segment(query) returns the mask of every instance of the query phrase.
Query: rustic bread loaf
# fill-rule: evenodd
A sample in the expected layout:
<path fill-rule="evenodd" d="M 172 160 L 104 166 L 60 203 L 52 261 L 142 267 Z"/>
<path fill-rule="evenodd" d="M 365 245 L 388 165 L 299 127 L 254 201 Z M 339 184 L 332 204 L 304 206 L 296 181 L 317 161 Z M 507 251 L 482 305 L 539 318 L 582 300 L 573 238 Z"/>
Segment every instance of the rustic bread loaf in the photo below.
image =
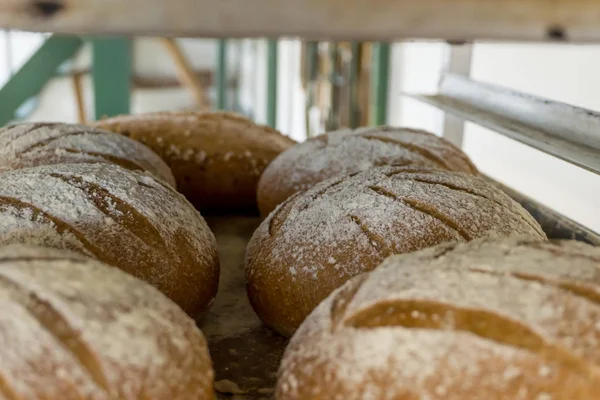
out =
<path fill-rule="evenodd" d="M 80 255 L 58 250 L 34 247 L 8 246 L 0 249 L 0 363 L 0 399 L 21 399 L 72 400 L 148 399 L 163 400 L 213 399 L 213 372 L 205 338 L 192 320 L 173 303 L 154 288 L 114 268 Z"/>
<path fill-rule="evenodd" d="M 24 123 L 0 129 L 0 172 L 38 166 L 65 163 L 112 163 L 130 170 L 150 172 L 175 188 L 175 180 L 169 168 L 160 157 L 143 144 L 117 134 L 81 125 L 57 123 Z"/>
<path fill-rule="evenodd" d="M 214 299 L 218 287 L 219 268 L 216 241 L 202 217 L 180 194 L 167 185 L 148 174 L 127 170 L 111 164 L 60 164 L 0 173 L 0 244 L 24 243 L 74 250 L 115 266 L 155 286 L 194 317 L 202 315 Z"/>
<path fill-rule="evenodd" d="M 321 303 L 297 331 L 286 351 L 280 368 L 276 394 L 278 400 L 309 399 L 380 400 L 415 399 L 443 400 L 506 399 L 535 400 L 590 400 L 600 398 L 600 249 L 572 242 L 543 243 L 529 238 L 519 238 L 498 242 L 483 240 L 462 244 L 444 245 L 420 252 L 391 257 L 375 270 L 352 279 Z"/>
<path fill-rule="evenodd" d="M 351 277 L 374 268 L 390 255 L 410 252 L 449 241 L 465 242 L 480 237 L 525 234 L 544 239 L 545 235 L 535 220 L 519 205 L 502 192 L 477 176 L 463 173 L 420 167 L 381 167 L 344 177 L 330 179 L 303 193 L 294 195 L 276 209 L 258 228 L 248 245 L 246 259 L 246 271 L 249 298 L 257 314 L 265 323 L 286 336 L 291 335 L 303 320 L 325 297 Z"/>
<path fill-rule="evenodd" d="M 260 126 L 243 117 L 228 113 L 217 112 L 215 113 L 157 113 L 134 116 L 125 116 L 99 121 L 96 126 L 128 136 L 147 145 L 159 154 L 171 168 L 177 181 L 177 187 L 188 199 L 194 205 L 205 214 L 212 213 L 257 213 L 256 190 L 260 176 L 268 164 L 280 153 L 296 143 L 275 130 L 265 126 Z"/>
<path fill-rule="evenodd" d="M 330 132 L 308 140 L 289 149 L 278 156 L 265 170 L 259 182 L 257 194 L 259 207 L 262 215 L 266 217 L 275 207 L 297 191 L 311 188 L 317 183 L 329 178 L 369 169 L 373 167 L 391 165 L 420 165 L 468 173 L 477 174 L 477 170 L 467 156 L 458 148 L 446 140 L 424 131 L 406 128 L 398 128 L 382 126 Z"/>

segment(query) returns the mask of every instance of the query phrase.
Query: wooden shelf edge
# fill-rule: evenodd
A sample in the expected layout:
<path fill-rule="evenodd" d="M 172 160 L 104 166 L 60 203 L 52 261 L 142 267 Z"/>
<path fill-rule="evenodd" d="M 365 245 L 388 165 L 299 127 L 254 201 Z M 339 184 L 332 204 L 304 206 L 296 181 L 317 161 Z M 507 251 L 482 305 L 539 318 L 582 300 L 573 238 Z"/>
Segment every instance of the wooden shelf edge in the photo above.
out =
<path fill-rule="evenodd" d="M 293 36 L 317 39 L 391 40 L 407 38 L 442 39 L 453 41 L 488 40 L 513 41 L 564 41 L 587 42 L 600 41 L 600 1 L 596 0 L 311 0 L 112 0 L 0 0 L 0 27 L 15 29 L 64 33 L 118 34 L 209 37 L 270 37 Z"/>

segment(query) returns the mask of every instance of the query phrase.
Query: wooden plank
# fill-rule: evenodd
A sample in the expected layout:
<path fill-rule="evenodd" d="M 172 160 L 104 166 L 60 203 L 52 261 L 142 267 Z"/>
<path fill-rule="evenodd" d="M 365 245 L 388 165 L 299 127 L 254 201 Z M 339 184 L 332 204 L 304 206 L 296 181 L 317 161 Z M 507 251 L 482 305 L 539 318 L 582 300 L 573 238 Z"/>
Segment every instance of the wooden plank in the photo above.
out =
<path fill-rule="evenodd" d="M 180 80 L 191 92 L 195 100 L 197 108 L 201 110 L 208 109 L 210 108 L 210 101 L 206 92 L 203 86 L 195 72 L 191 64 L 178 44 L 175 39 L 169 38 L 162 38 L 161 40 L 165 48 L 169 54 L 175 65 L 178 76 Z"/>
<path fill-rule="evenodd" d="M 600 41 L 600 0 L 227 0 L 34 0 L 0 0 L 0 27 L 27 30 L 84 33 L 124 33 L 187 36 L 234 37 L 295 35 L 307 38 L 330 39 L 390 40 L 404 38 L 442 38 L 453 40 L 486 39 L 513 40 L 545 40 Z"/>
<path fill-rule="evenodd" d="M 518 92 L 494 85 L 473 81 L 466 77 L 449 74 L 445 74 L 440 85 L 440 93 L 435 95 L 405 94 L 411 97 L 437 107 L 458 117 L 475 123 L 595 173 L 600 174 L 600 113 Z"/>

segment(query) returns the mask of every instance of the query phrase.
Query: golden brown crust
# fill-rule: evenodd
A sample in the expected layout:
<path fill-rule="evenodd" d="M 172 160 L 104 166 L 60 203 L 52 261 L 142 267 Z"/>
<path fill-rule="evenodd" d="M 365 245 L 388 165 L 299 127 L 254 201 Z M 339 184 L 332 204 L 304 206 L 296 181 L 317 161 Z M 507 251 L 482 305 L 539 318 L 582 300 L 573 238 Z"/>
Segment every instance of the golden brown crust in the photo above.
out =
<path fill-rule="evenodd" d="M 108 164 L 63 164 L 31 168 L 0 174 L 0 244 L 23 243 L 73 250 L 118 267 L 158 288 L 194 317 L 203 315 L 213 301 L 218 287 L 219 267 L 216 242 L 205 221 L 184 197 L 167 185 L 149 175 L 127 170 Z"/>
<path fill-rule="evenodd" d="M 279 206 L 259 227 L 247 247 L 246 270 L 249 297 L 256 312 L 265 323 L 288 337 L 320 301 L 350 278 L 375 267 L 390 255 L 410 252 L 445 242 L 463 242 L 480 237 L 525 234 L 541 239 L 546 237 L 535 220 L 520 206 L 499 190 L 475 175 L 420 167 L 381 167 L 350 176 L 330 179 L 305 192 L 295 195 Z"/>
<path fill-rule="evenodd" d="M 352 279 L 326 299 L 304 322 L 291 341 L 281 365 L 277 390 L 277 400 L 344 399 L 479 399 L 484 392 L 486 399 L 559 400 L 579 399 L 590 400 L 600 397 L 600 328 L 597 324 L 600 304 L 596 295 L 600 289 L 600 249 L 573 242 L 547 243 L 528 236 L 501 240 L 483 239 L 464 244 L 446 244 L 414 253 L 390 257 L 374 271 Z"/>
<path fill-rule="evenodd" d="M 148 399 L 164 400 L 213 399 L 213 373 L 206 340 L 193 321 L 172 302 L 154 288 L 117 269 L 80 255 L 52 249 L 24 246 L 0 247 L 0 344 L 0 397 L 8 400 L 19 399 L 73 400 Z"/>
<path fill-rule="evenodd" d="M 128 136 L 145 144 L 159 154 L 171 168 L 176 179 L 178 189 L 203 213 L 217 213 L 256 212 L 256 189 L 260 175 L 266 167 L 279 153 L 292 146 L 295 142 L 271 128 L 258 125 L 243 117 L 234 114 L 221 112 L 209 113 L 178 113 L 163 112 L 132 116 L 122 116 L 100 121 L 95 126 Z"/>
<path fill-rule="evenodd" d="M 264 172 L 259 183 L 257 196 L 261 215 L 266 216 L 291 195 L 299 190 L 305 190 L 326 179 L 385 165 L 419 165 L 473 174 L 478 174 L 477 169 L 465 154 L 458 148 L 446 140 L 424 131 L 406 128 L 397 128 L 383 126 L 331 132 L 310 139 L 284 152 L 275 159 Z"/>
<path fill-rule="evenodd" d="M 172 173 L 168 166 L 149 148 L 138 142 L 116 134 L 82 125 L 58 123 L 23 123 L 0 129 L 0 171 L 8 171 L 37 166 L 67 163 L 112 163 L 133 171 L 147 171 L 174 187 L 176 183 Z"/>

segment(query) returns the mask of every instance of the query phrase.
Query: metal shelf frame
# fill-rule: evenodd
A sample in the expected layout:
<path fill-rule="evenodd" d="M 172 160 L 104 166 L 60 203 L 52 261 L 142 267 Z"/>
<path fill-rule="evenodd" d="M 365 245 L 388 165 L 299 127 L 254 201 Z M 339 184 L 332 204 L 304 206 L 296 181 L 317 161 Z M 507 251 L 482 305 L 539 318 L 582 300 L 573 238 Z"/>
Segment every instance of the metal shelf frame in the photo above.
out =
<path fill-rule="evenodd" d="M 226 108 L 225 90 L 227 55 L 227 38 L 246 37 L 268 37 L 267 52 L 268 77 L 267 122 L 275 127 L 277 115 L 277 38 L 295 36 L 305 39 L 337 41 L 377 41 L 375 63 L 374 124 L 386 123 L 390 53 L 389 43 L 404 39 L 442 39 L 454 44 L 468 43 L 462 46 L 452 46 L 447 61 L 447 73 L 443 76 L 437 94 L 406 94 L 412 97 L 440 108 L 447 113 L 444 128 L 446 137 L 460 147 L 465 120 L 471 121 L 600 175 L 600 113 L 575 107 L 469 79 L 472 41 L 530 41 L 600 43 L 600 0 L 330 0 L 316 1 L 294 0 L 154 0 L 105 1 L 105 0 L 50 1 L 0 0 L 0 28 L 76 34 L 145 35 L 184 37 L 220 37 L 217 65 L 219 77 L 218 108 Z M 94 55 L 99 61 L 94 71 L 94 80 L 101 93 L 96 108 L 97 114 L 127 113 L 129 101 L 128 83 L 131 64 L 129 39 L 94 38 Z M 10 97 L 10 107 L 3 106 L 3 120 L 13 116 L 15 107 L 37 92 L 61 62 L 73 55 L 81 45 L 81 39 L 70 39 L 54 35 L 41 49 L 52 60 L 43 76 L 33 80 L 26 91 L 15 96 L 12 81 L 0 90 L 0 100 Z M 584 232 L 562 216 L 561 226 L 575 226 L 566 232 Z M 55 47 L 59 53 L 48 55 L 46 49 Z M 27 63 L 22 74 L 31 75 Z M 111 66 L 122 63 L 116 70 L 109 68 L 108 59 Z M 542 210 L 533 201 L 534 206 L 530 211 Z M 552 215 L 551 210 L 544 210 L 543 215 Z M 593 233 L 585 231 L 583 235 L 589 238 Z M 13 80 L 22 80 L 19 72 Z M 109 70 L 113 81 L 108 80 Z"/>
<path fill-rule="evenodd" d="M 464 120 L 468 120 L 595 173 L 600 175 L 600 113 L 526 94 L 494 85 L 474 81 L 464 76 L 447 73 L 442 76 L 439 87 L 439 93 L 434 95 L 412 94 L 406 95 L 435 106 Z"/>

